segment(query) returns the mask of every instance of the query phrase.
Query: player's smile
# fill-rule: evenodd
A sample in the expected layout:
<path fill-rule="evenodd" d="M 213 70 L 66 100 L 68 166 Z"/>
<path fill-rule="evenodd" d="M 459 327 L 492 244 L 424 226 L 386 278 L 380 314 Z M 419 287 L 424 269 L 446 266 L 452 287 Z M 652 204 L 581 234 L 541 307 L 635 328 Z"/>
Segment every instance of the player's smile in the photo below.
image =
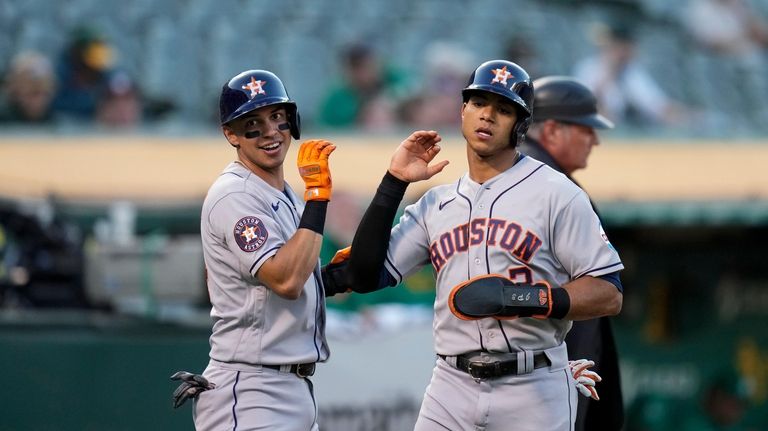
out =
<path fill-rule="evenodd" d="M 272 134 L 265 137 L 257 138 L 256 142 L 249 144 L 245 144 L 243 153 L 256 165 L 266 170 L 281 166 L 287 154 L 289 146 L 289 137 L 280 135 L 286 132 L 281 131 L 278 133 Z"/>
<path fill-rule="evenodd" d="M 259 148 L 267 153 L 267 154 L 272 155 L 279 153 L 282 146 L 282 141 L 274 141 L 274 142 L 259 146 Z"/>

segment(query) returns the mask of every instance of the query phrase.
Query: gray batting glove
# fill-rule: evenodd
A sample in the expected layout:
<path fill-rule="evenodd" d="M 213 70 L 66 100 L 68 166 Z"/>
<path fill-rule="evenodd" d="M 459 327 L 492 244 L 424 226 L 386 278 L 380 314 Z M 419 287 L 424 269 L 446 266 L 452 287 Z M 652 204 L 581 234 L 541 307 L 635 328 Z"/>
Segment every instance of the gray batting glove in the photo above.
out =
<path fill-rule="evenodd" d="M 172 380 L 180 380 L 182 382 L 174 392 L 173 395 L 173 407 L 177 408 L 184 404 L 189 399 L 195 399 L 201 392 L 217 387 L 214 383 L 210 382 L 202 376 L 184 371 L 178 371 L 169 378 Z"/>
<path fill-rule="evenodd" d="M 585 359 L 578 359 L 580 360 L 570 361 L 568 363 L 576 383 L 576 388 L 583 396 L 598 400 L 600 399 L 597 393 L 595 385 L 603 379 L 595 372 L 587 369 L 595 365 L 593 361 Z"/>

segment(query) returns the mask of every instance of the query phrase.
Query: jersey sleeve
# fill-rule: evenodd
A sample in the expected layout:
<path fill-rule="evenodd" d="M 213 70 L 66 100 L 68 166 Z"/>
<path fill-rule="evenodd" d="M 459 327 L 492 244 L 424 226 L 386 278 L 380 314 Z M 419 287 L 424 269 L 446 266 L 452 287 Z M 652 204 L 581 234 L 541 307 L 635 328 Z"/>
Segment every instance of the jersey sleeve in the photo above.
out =
<path fill-rule="evenodd" d="M 208 222 L 213 230 L 224 242 L 233 255 L 238 258 L 241 274 L 249 274 L 254 277 L 263 263 L 277 252 L 286 242 L 283 231 L 268 209 L 268 204 L 264 204 L 257 198 L 245 192 L 229 194 L 218 201 L 209 213 Z"/>
<path fill-rule="evenodd" d="M 392 229 L 391 236 L 385 263 L 385 267 L 398 284 L 421 267 L 429 262 L 429 238 L 424 219 L 425 198 L 423 198 L 406 208 L 397 225 Z"/>
<path fill-rule="evenodd" d="M 624 268 L 617 251 L 610 242 L 602 227 L 599 219 L 592 207 L 587 196 L 583 191 L 579 191 L 574 198 L 570 200 L 559 213 L 555 220 L 553 228 L 553 247 L 555 255 L 573 280 L 586 275 L 598 276 L 615 272 Z"/>

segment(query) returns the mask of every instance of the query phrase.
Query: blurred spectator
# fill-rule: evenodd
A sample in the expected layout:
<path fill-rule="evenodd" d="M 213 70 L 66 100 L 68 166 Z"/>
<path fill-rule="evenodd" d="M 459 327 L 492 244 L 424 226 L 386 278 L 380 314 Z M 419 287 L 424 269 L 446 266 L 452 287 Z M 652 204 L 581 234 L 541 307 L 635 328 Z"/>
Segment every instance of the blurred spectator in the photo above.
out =
<path fill-rule="evenodd" d="M 78 27 L 73 33 L 70 41 L 57 66 L 57 73 L 59 85 L 54 104 L 54 111 L 58 114 L 80 120 L 92 121 L 95 117 L 99 97 L 104 89 L 108 85 L 115 59 L 115 52 L 104 36 L 94 29 L 89 27 Z"/>
<path fill-rule="evenodd" d="M 694 42 L 716 58 L 718 62 L 717 67 L 728 73 L 733 73 L 732 81 L 739 82 L 734 87 L 742 101 L 737 102 L 747 115 L 752 115 L 756 121 L 764 121 L 766 117 L 765 101 L 768 96 L 768 87 L 765 80 L 766 64 L 764 49 L 768 46 L 768 23 L 744 0 L 691 0 L 685 11 L 684 22 Z"/>
<path fill-rule="evenodd" d="M 405 84 L 405 75 L 382 63 L 372 46 L 362 43 L 357 43 L 349 46 L 343 50 L 340 60 L 342 72 L 341 80 L 331 87 L 321 102 L 318 119 L 320 125 L 336 128 L 350 128 L 357 127 L 370 130 L 386 129 L 397 122 L 396 111 L 397 99 Z"/>
<path fill-rule="evenodd" d="M 636 56 L 635 36 L 632 29 L 619 23 L 611 25 L 598 25 L 594 34 L 599 53 L 578 62 L 574 71 L 574 76 L 588 86 L 595 94 L 601 111 L 612 121 L 638 127 L 661 125 L 681 125 L 685 123 L 687 115 L 687 109 L 669 98 L 643 65 L 638 60 Z"/>
<path fill-rule="evenodd" d="M 538 78 L 542 73 L 542 68 L 541 61 L 535 47 L 528 36 L 522 33 L 518 33 L 511 36 L 506 42 L 504 48 L 504 58 L 523 66 L 532 78 Z"/>
<path fill-rule="evenodd" d="M 99 98 L 96 113 L 96 119 L 99 125 L 111 128 L 129 128 L 137 126 L 141 123 L 142 117 L 142 102 L 139 90 L 131 79 L 125 73 L 116 73 L 109 80 L 108 84 Z"/>
<path fill-rule="evenodd" d="M 692 412 L 682 412 L 679 416 L 682 422 L 679 431 L 735 431 L 746 430 L 743 423 L 749 402 L 747 385 L 743 377 L 734 371 L 719 372 L 704 390 L 700 403 Z"/>
<path fill-rule="evenodd" d="M 401 106 L 401 115 L 403 122 L 415 127 L 435 129 L 457 126 L 460 122 L 460 118 L 457 114 L 461 111 L 462 99 L 457 96 L 466 85 L 466 80 L 473 70 L 475 63 L 472 53 L 461 45 L 439 41 L 431 44 L 426 50 L 422 90 L 415 96 L 406 100 Z"/>
<path fill-rule="evenodd" d="M 708 49 L 721 54 L 733 56 L 747 62 L 755 61 L 755 57 L 760 57 L 762 49 L 768 45 L 768 25 L 747 2 L 740 0 L 691 0 L 688 4 L 685 20 L 688 29 L 697 42 Z"/>
<path fill-rule="evenodd" d="M 50 122 L 51 118 L 51 104 L 56 88 L 56 81 L 51 62 L 40 53 L 30 51 L 20 53 L 13 58 L 5 78 L 4 87 L 5 98 L 0 107 L 0 121 L 5 122 L 39 124 Z"/>

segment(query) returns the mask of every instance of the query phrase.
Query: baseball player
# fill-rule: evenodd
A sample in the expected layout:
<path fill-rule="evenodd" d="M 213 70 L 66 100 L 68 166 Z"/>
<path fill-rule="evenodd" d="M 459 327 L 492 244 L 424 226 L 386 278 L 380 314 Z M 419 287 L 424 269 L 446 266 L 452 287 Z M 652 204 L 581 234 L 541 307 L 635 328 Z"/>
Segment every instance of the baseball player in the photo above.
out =
<path fill-rule="evenodd" d="M 586 167 L 592 147 L 600 144 L 597 129 L 610 129 L 614 124 L 598 112 L 596 97 L 584 84 L 570 77 L 551 76 L 538 79 L 533 82 L 535 90 L 532 124 L 519 151 L 532 157 L 563 173 L 578 185 L 571 175 L 575 171 Z M 593 399 L 583 397 L 579 399 L 575 431 L 596 430 L 616 431 L 622 429 L 624 416 L 617 354 L 609 317 L 574 322 L 566 337 L 569 358 L 592 358 L 596 364 L 594 370 L 604 379 L 601 385 L 602 397 L 598 403 Z"/>
<path fill-rule="evenodd" d="M 342 250 L 324 272 L 327 294 L 348 290 L 365 292 L 396 285 L 422 265 L 431 264 L 436 274 L 434 345 L 438 358 L 417 419 L 415 430 L 572 430 L 576 415 L 577 379 L 583 378 L 590 363 L 582 360 L 570 368 L 564 339 L 572 321 L 619 313 L 622 301 L 619 273 L 623 264 L 605 235 L 585 193 L 561 173 L 517 151 L 531 120 L 534 87 L 524 69 L 509 61 L 495 60 L 482 63 L 472 74 L 462 94 L 461 128 L 466 144 L 469 172 L 452 184 L 432 188 L 414 204 L 407 207 L 398 224 L 390 230 L 392 219 L 408 184 L 434 175 L 446 162 L 429 165 L 439 148 L 436 144 L 423 153 L 403 144 L 395 151 L 390 166 L 359 226 L 350 250 Z"/>
<path fill-rule="evenodd" d="M 202 208 L 201 232 L 213 323 L 209 363 L 202 376 L 184 372 L 177 373 L 171 378 L 183 381 L 174 394 L 175 407 L 189 398 L 196 398 L 193 417 L 197 430 L 317 430 L 317 409 L 311 380 L 316 364 L 330 357 L 325 335 L 325 305 L 320 274 L 319 255 L 327 206 L 332 191 L 328 159 L 336 146 L 324 140 L 309 140 L 301 145 L 298 155 L 298 169 L 306 185 L 303 199 L 285 182 L 283 163 L 292 140 L 300 138 L 300 118 L 296 105 L 277 76 L 266 70 L 249 70 L 236 75 L 224 85 L 220 97 L 220 119 L 224 135 L 237 154 L 236 160 L 228 165 L 209 189 Z"/>

